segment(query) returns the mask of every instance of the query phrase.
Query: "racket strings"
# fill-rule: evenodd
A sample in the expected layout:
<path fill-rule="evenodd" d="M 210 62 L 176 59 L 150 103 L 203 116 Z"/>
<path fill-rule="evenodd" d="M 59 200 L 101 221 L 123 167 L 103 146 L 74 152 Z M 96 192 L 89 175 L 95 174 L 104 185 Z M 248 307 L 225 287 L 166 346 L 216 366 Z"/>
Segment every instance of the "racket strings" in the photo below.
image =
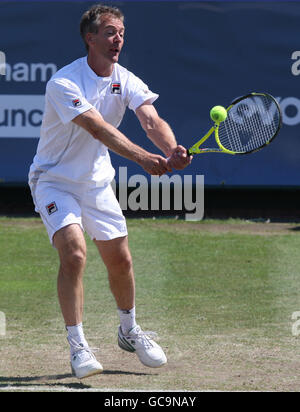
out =
<path fill-rule="evenodd" d="M 244 99 L 235 105 L 229 110 L 227 119 L 220 124 L 218 132 L 221 145 L 225 148 L 232 151 L 243 153 L 250 152 L 259 148 L 268 143 L 276 133 L 280 122 L 280 114 L 276 105 L 271 96 L 261 95 L 256 95 Z"/>

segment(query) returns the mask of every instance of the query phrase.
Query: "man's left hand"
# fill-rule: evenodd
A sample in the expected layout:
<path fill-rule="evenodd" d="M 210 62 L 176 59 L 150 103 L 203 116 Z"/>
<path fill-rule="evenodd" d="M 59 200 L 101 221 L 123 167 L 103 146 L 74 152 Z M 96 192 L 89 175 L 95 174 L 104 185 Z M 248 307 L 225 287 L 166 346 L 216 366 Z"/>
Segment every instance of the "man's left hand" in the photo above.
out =
<path fill-rule="evenodd" d="M 173 150 L 173 152 L 170 157 L 169 155 L 168 162 L 169 166 L 177 170 L 182 170 L 186 167 L 191 164 L 192 158 L 192 156 L 189 156 L 186 149 L 183 146 L 179 145 Z"/>

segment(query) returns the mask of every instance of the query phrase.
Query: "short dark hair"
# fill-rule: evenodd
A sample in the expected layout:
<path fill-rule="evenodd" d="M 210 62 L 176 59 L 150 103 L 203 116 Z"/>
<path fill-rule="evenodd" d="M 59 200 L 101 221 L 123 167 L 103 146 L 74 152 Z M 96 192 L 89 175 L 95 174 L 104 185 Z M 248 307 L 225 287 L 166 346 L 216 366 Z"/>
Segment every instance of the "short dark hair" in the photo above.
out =
<path fill-rule="evenodd" d="M 88 45 L 86 42 L 85 37 L 87 33 L 98 33 L 98 28 L 101 23 L 101 17 L 106 14 L 111 15 L 123 21 L 124 21 L 124 16 L 120 9 L 116 7 L 99 4 L 95 4 L 83 14 L 80 23 L 80 33 L 83 40 L 85 44 L 86 49 L 89 49 Z"/>

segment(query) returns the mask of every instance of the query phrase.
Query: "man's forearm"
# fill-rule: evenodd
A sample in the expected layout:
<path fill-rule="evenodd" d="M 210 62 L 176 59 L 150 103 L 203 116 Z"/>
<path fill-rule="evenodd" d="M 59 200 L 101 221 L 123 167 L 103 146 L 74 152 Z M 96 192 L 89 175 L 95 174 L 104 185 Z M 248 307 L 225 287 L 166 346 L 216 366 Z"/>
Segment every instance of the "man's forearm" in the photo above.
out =
<path fill-rule="evenodd" d="M 115 128 L 106 122 L 103 126 L 99 127 L 97 131 L 94 135 L 94 138 L 98 139 L 108 147 L 108 148 L 122 156 L 137 163 L 146 171 L 150 174 L 155 175 L 162 175 L 168 171 L 172 171 L 171 167 L 168 165 L 167 160 L 160 156 L 155 154 L 149 153 L 139 146 L 130 141 L 128 138 Z"/>
<path fill-rule="evenodd" d="M 100 114 L 94 109 L 90 109 L 89 111 L 85 112 L 74 119 L 73 122 L 87 131 L 96 139 L 100 141 L 110 149 L 116 153 L 139 164 L 141 164 L 143 160 L 149 154 L 141 147 L 136 145 L 127 138 L 126 136 L 113 126 L 106 122 L 104 120 Z"/>
<path fill-rule="evenodd" d="M 148 152 L 128 139 L 125 135 L 113 126 L 103 120 L 102 116 L 94 109 L 90 109 L 89 111 L 85 112 L 73 119 L 74 123 L 83 128 L 95 138 L 100 141 L 111 150 L 120 155 L 139 164 L 142 168 L 150 174 L 156 175 L 161 175 L 171 170 L 166 159 L 159 155 L 153 154 Z"/>
<path fill-rule="evenodd" d="M 108 123 L 104 123 L 102 127 L 98 127 L 93 136 L 95 138 L 99 140 L 109 148 L 109 149 L 122 156 L 139 164 L 141 164 L 145 158 L 149 154 L 143 148 L 135 144 L 131 141 L 121 132 L 117 129 L 112 126 Z"/>
<path fill-rule="evenodd" d="M 173 132 L 171 128 L 166 121 L 160 118 L 152 127 L 147 129 L 147 136 L 167 157 L 171 155 L 174 150 L 177 146 L 176 139 Z"/>

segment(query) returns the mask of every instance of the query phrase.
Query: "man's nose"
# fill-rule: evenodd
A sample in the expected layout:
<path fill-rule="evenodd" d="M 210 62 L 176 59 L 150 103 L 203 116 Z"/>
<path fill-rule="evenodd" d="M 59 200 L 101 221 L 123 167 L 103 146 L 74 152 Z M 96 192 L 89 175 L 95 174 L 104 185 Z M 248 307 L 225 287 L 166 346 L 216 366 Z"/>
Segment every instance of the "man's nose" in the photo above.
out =
<path fill-rule="evenodd" d="M 123 39 L 119 33 L 118 32 L 115 36 L 114 41 L 115 42 L 119 43 L 122 42 Z"/>

